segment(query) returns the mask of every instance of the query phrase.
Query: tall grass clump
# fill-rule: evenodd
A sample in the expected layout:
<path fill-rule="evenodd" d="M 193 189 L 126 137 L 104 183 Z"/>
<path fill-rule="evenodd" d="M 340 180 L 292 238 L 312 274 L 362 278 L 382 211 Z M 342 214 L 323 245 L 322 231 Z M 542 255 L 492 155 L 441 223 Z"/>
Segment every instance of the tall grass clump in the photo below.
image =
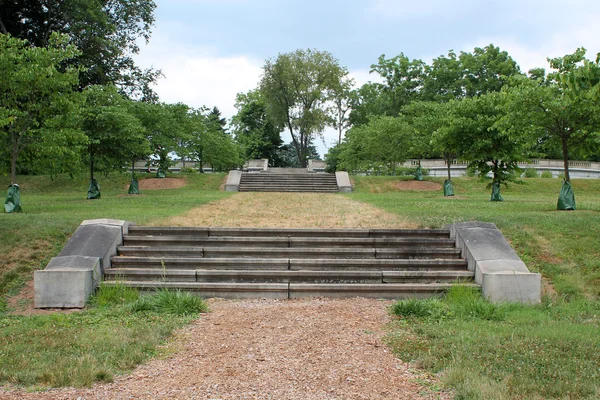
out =
<path fill-rule="evenodd" d="M 140 296 L 138 289 L 128 287 L 118 282 L 114 285 L 106 285 L 102 282 L 94 295 L 90 299 L 90 304 L 94 306 L 102 307 L 118 305 L 131 303 L 137 300 Z"/>
<path fill-rule="evenodd" d="M 204 300 L 187 292 L 183 292 L 179 290 L 158 289 L 155 294 L 140 297 L 138 300 L 130 305 L 132 311 L 139 312 L 151 312 L 162 313 L 180 316 L 191 316 L 208 311 L 208 306 Z"/>

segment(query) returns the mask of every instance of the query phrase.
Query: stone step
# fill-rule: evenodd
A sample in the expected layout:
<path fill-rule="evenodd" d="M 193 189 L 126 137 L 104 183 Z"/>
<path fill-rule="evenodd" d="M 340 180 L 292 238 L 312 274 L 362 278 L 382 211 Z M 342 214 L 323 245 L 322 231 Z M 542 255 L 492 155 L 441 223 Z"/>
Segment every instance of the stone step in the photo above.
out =
<path fill-rule="evenodd" d="M 118 268 L 141 269 L 155 269 L 164 271 L 172 269 L 179 270 L 195 270 L 199 269 L 208 270 L 255 270 L 332 271 L 420 271 L 427 270 L 438 271 L 443 270 L 447 271 L 466 270 L 467 264 L 465 260 L 453 259 L 297 259 L 275 258 L 180 258 L 136 257 L 127 257 L 117 256 L 111 258 L 112 269 Z"/>
<path fill-rule="evenodd" d="M 257 258 L 261 259 L 268 258 L 292 258 L 299 259 L 303 258 L 316 259 L 449 259 L 460 259 L 461 251 L 455 248 L 425 248 L 421 249 L 412 247 L 383 249 L 341 248 L 284 248 L 220 247 L 179 247 L 175 246 L 165 247 L 131 246 L 120 246 L 117 255 L 133 257 L 138 256 L 145 257 L 182 258 L 186 257 L 199 258 Z"/>
<path fill-rule="evenodd" d="M 299 283 L 234 283 L 146 281 L 120 281 L 116 282 L 107 281 L 106 286 L 123 285 L 149 291 L 164 288 L 183 290 L 207 298 L 214 297 L 232 299 L 252 299 L 260 298 L 281 299 L 324 296 L 338 298 L 359 297 L 393 299 L 410 298 L 425 298 L 439 295 L 451 288 L 454 284 L 446 283 L 425 283 L 367 284 L 321 284 Z M 475 288 L 480 286 L 474 284 L 464 284 Z"/>
<path fill-rule="evenodd" d="M 371 229 L 335 229 L 285 228 L 241 228 L 183 227 L 143 226 L 129 226 L 129 236 L 149 235 L 156 236 L 170 236 L 174 235 L 179 236 L 187 235 L 204 237 L 213 236 L 256 237 L 359 237 L 367 238 L 435 237 L 449 239 L 450 231 L 446 229 L 381 229 L 377 228 Z"/>
<path fill-rule="evenodd" d="M 241 247 L 314 248 L 392 248 L 404 247 L 427 248 L 450 248 L 455 246 L 455 241 L 451 239 L 412 237 L 390 238 L 346 238 L 342 237 L 332 238 L 324 237 L 318 238 L 306 237 L 193 237 L 188 235 L 136 236 L 125 235 L 122 243 L 127 246 L 175 246 L 182 247 L 186 246 L 201 247 Z"/>
<path fill-rule="evenodd" d="M 272 192 L 293 193 L 291 192 L 298 193 L 337 193 L 340 191 L 337 189 L 316 189 L 296 188 L 292 188 L 288 187 L 284 188 L 278 188 L 270 187 L 262 186 L 264 187 L 254 189 L 241 187 L 237 190 L 240 192 Z"/>
<path fill-rule="evenodd" d="M 404 283 L 410 282 L 423 283 L 462 281 L 473 280 L 474 273 L 469 271 L 333 271 L 257 270 L 214 270 L 162 269 L 132 268 L 116 268 L 105 271 L 105 281 L 157 281 L 180 282 L 211 282 L 234 283 L 342 283 L 351 284 Z"/>

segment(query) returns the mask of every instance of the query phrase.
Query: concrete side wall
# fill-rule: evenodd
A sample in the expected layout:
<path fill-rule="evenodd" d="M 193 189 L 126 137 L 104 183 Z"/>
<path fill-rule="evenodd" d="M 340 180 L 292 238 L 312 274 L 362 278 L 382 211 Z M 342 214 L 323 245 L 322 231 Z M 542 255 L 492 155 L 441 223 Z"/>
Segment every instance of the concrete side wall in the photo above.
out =
<path fill-rule="evenodd" d="M 51 259 L 45 269 L 34 273 L 34 295 L 36 308 L 82 308 L 101 280 L 104 270 L 111 268 L 110 259 L 117 251 L 117 247 L 123 243 L 123 235 L 128 233 L 129 226 L 133 224 L 127 221 L 103 219 L 83 221 L 56 258 Z"/>
<path fill-rule="evenodd" d="M 531 273 L 502 234 L 494 224 L 479 222 L 466 222 L 450 225 L 451 237 L 455 239 L 457 248 L 461 249 L 463 255 L 467 261 L 469 270 L 475 271 L 475 282 L 481 285 L 484 297 L 493 302 L 516 302 L 536 304 L 541 302 L 541 274 Z"/>
<path fill-rule="evenodd" d="M 225 185 L 225 191 L 232 192 L 238 192 L 242 175 L 242 171 L 234 170 L 233 170 L 229 172 L 229 173 L 227 181 Z"/>
<path fill-rule="evenodd" d="M 348 173 L 345 171 L 336 171 L 335 174 L 339 192 L 346 193 L 352 192 L 352 187 L 350 179 Z"/>

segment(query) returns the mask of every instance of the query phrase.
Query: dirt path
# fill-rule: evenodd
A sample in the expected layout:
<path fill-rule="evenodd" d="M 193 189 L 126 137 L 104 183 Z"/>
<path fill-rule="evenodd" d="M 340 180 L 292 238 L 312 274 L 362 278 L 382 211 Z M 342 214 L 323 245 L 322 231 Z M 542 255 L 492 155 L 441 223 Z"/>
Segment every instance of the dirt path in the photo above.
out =
<path fill-rule="evenodd" d="M 179 332 L 174 342 L 178 349 L 170 358 L 156 359 L 139 367 L 131 374 L 117 378 L 112 384 L 101 384 L 85 390 L 63 389 L 34 394 L 26 393 L 15 393 L 3 398 L 12 399 L 270 399 L 428 399 L 447 398 L 447 394 L 432 392 L 420 384 L 425 378 L 410 371 L 406 364 L 396 358 L 382 341 L 389 318 L 386 309 L 390 302 L 364 299 L 311 299 L 301 300 L 210 301 L 211 311 L 189 327 Z"/>

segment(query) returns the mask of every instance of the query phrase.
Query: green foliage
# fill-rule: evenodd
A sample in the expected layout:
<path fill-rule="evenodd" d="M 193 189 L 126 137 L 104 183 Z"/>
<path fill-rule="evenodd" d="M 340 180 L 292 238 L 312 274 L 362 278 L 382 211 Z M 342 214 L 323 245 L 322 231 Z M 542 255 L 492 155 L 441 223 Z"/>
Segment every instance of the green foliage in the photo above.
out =
<path fill-rule="evenodd" d="M 515 135 L 525 136 L 538 147 L 540 152 L 546 152 L 550 149 L 560 149 L 565 163 L 564 175 L 566 180 L 570 180 L 568 165 L 569 155 L 576 150 L 585 155 L 597 153 L 600 142 L 598 133 L 600 129 L 600 103 L 594 99 L 593 92 L 600 83 L 574 87 L 568 83 L 575 81 L 589 61 L 585 60 L 585 49 L 579 48 L 575 53 L 559 58 L 549 59 L 550 65 L 555 71 L 547 76 L 546 81 L 542 78 L 535 80 L 523 78 L 514 80 L 513 85 L 505 90 L 504 115 L 500 123 L 503 129 L 511 132 Z"/>
<path fill-rule="evenodd" d="M 65 314 L 61 313 L 27 316 L 0 316 L 0 335 L 3 339 L 0 343 L 0 384 L 9 384 L 27 387 L 62 387 L 67 386 L 88 387 L 97 382 L 107 382 L 112 380 L 113 376 L 127 372 L 157 353 L 156 349 L 171 333 L 191 320 L 190 316 L 179 316 L 172 314 L 160 314 L 152 312 L 136 313 L 128 311 L 126 306 L 97 307 L 78 313 Z"/>
<path fill-rule="evenodd" d="M 140 296 L 139 291 L 136 289 L 128 287 L 118 282 L 116 285 L 105 285 L 103 282 L 90 299 L 90 304 L 100 307 L 112 306 L 131 303 L 137 301 Z"/>
<path fill-rule="evenodd" d="M 306 167 L 308 147 L 315 138 L 319 136 L 327 125 L 331 124 L 331 119 L 327 105 L 327 101 L 334 97 L 334 93 L 342 84 L 348 73 L 330 53 L 308 49 L 281 54 L 275 59 L 267 60 L 263 68 L 263 75 L 260 85 L 260 91 L 265 103 L 268 119 L 273 122 L 279 131 L 288 130 L 297 153 L 301 167 Z"/>
<path fill-rule="evenodd" d="M 407 121 L 401 118 L 383 116 L 372 118 L 367 125 L 352 128 L 346 135 L 346 139 L 339 157 L 341 168 L 351 171 L 364 171 L 371 170 L 378 174 L 385 170 L 394 172 L 398 164 L 403 162 L 408 158 L 410 149 L 410 142 L 413 135 L 413 130 Z"/>
<path fill-rule="evenodd" d="M 164 314 L 168 314 L 180 316 L 191 316 L 208 311 L 208 306 L 201 298 L 190 293 L 177 290 L 162 289 L 158 289 L 155 294 L 141 297 L 136 301 L 130 305 L 131 310 L 135 312 L 154 312 Z"/>
<path fill-rule="evenodd" d="M 236 141 L 244 148 L 244 159 L 268 159 L 271 166 L 278 167 L 282 165 L 277 152 L 283 143 L 281 139 L 279 131 L 272 122 L 267 119 L 266 106 L 264 101 L 259 91 L 251 91 L 246 94 L 238 93 L 236 100 L 236 107 L 239 111 L 232 119 Z"/>
<path fill-rule="evenodd" d="M 35 148 L 47 157 L 57 157 L 62 160 L 74 158 L 79 147 L 85 143 L 85 136 L 77 129 L 74 111 L 79 101 L 77 94 L 72 91 L 78 80 L 78 69 L 70 67 L 62 68 L 63 63 L 79 54 L 75 47 L 69 43 L 68 37 L 54 33 L 50 36 L 48 48 L 31 47 L 27 42 L 0 33 L 0 94 L 0 152 L 8 156 L 12 181 L 16 184 L 16 167 L 20 153 L 27 147 Z"/>
<path fill-rule="evenodd" d="M 31 45 L 40 48 L 52 48 L 51 32 L 63 34 L 68 38 L 68 42 L 78 48 L 80 52 L 63 63 L 69 67 L 82 67 L 79 71 L 79 79 L 80 89 L 92 85 L 118 85 L 121 91 L 130 96 L 141 96 L 146 100 L 157 100 L 149 85 L 160 75 L 160 71 L 142 70 L 134 64 L 133 57 L 139 50 L 139 39 L 148 41 L 151 27 L 154 21 L 153 13 L 156 6 L 153 0 L 124 0 L 104 1 L 70 0 L 48 2 L 24 0 L 25 1 L 2 1 L 2 27 L 13 37 L 28 40 Z"/>
<path fill-rule="evenodd" d="M 85 157 L 90 168 L 90 178 L 93 179 L 95 170 L 105 173 L 122 169 L 134 160 L 145 157 L 151 152 L 144 128 L 138 119 L 130 112 L 134 106 L 131 102 L 122 97 L 117 91 L 115 87 L 107 86 L 88 86 L 84 92 L 85 101 L 82 113 L 82 128 L 88 139 L 88 144 Z"/>
<path fill-rule="evenodd" d="M 397 316 L 407 318 L 415 317 L 416 318 L 441 318 L 446 312 L 447 306 L 439 299 L 433 298 L 425 300 L 414 299 L 400 300 L 394 303 L 390 308 L 390 312 Z"/>
<path fill-rule="evenodd" d="M 543 170 L 540 176 L 541 177 L 546 179 L 553 178 L 553 176 L 552 172 L 548 170 Z"/>
<path fill-rule="evenodd" d="M 536 178 L 538 177 L 538 173 L 536 169 L 532 168 L 526 168 L 524 171 L 524 176 L 527 178 Z"/>

